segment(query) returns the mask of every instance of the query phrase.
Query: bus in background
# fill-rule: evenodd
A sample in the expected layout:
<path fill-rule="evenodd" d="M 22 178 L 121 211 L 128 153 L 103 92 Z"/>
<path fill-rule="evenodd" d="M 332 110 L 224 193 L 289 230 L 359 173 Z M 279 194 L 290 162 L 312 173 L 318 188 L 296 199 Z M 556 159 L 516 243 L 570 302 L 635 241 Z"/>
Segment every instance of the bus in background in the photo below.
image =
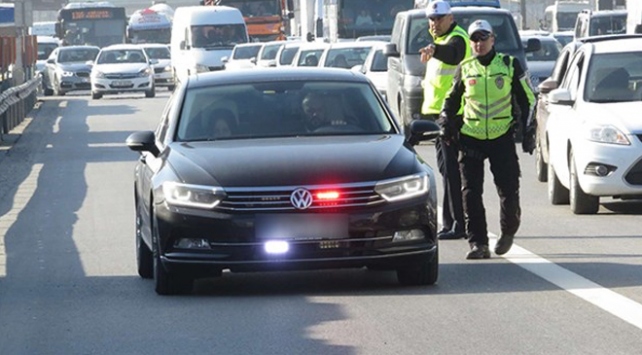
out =
<path fill-rule="evenodd" d="M 218 5 L 227 6 L 239 9 L 243 15 L 251 41 L 259 41 L 264 42 L 278 40 L 285 40 L 290 31 L 290 19 L 294 18 L 293 6 L 293 0 L 205 0 L 201 3 L 207 6 Z"/>
<path fill-rule="evenodd" d="M 169 44 L 171 39 L 172 18 L 167 13 L 155 11 L 152 7 L 144 9 L 138 10 L 131 15 L 127 28 L 127 37 L 129 42 L 134 44 L 145 43 L 154 43 Z"/>
<path fill-rule="evenodd" d="M 371 35 L 391 35 L 396 13 L 414 8 L 414 0 L 321 0 L 325 2 L 323 6 L 324 37 L 329 38 L 330 42 L 334 42 L 340 39 L 355 39 L 359 37 Z"/>
<path fill-rule="evenodd" d="M 541 29 L 551 32 L 570 31 L 574 30 L 575 25 L 578 15 L 581 11 L 590 9 L 590 5 L 588 2 L 578 1 L 557 1 L 552 5 L 546 7 L 543 21 L 540 24 Z"/>
<path fill-rule="evenodd" d="M 58 19 L 56 25 L 56 36 L 61 39 L 64 45 L 94 45 L 100 47 L 105 47 L 114 44 L 125 43 L 126 35 L 127 19 L 124 7 L 116 7 L 112 4 L 108 2 L 80 2 L 78 3 L 69 3 L 58 12 Z"/>

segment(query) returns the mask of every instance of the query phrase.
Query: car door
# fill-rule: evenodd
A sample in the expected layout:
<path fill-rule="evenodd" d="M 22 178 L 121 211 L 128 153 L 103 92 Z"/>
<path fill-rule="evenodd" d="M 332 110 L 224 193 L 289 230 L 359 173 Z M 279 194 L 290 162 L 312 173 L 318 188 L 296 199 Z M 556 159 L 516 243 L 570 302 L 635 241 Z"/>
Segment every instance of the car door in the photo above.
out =
<path fill-rule="evenodd" d="M 567 151 L 571 136 L 573 132 L 579 129 L 579 119 L 575 110 L 579 97 L 580 79 L 584 72 L 585 55 L 584 51 L 579 51 L 574 56 L 560 88 L 569 92 L 571 104 L 549 102 L 550 113 L 547 123 L 547 133 L 549 140 L 549 164 L 553 164 L 553 167 L 560 181 L 565 187 L 569 188 L 569 168 Z"/>
<path fill-rule="evenodd" d="M 46 60 L 45 68 L 44 73 L 45 73 L 44 78 L 44 87 L 48 89 L 53 89 L 53 82 L 52 78 L 54 78 L 56 70 L 56 65 L 59 49 L 55 49 Z"/>
<path fill-rule="evenodd" d="M 539 91 L 537 104 L 536 117 L 538 138 L 542 150 L 544 161 L 549 162 L 548 151 L 548 145 L 545 133 L 549 112 L 548 94 L 553 90 L 557 88 L 562 81 L 568 69 L 571 57 L 575 50 L 575 45 L 565 47 L 560 54 L 556 62 L 551 76 L 548 78 L 538 86 Z"/>

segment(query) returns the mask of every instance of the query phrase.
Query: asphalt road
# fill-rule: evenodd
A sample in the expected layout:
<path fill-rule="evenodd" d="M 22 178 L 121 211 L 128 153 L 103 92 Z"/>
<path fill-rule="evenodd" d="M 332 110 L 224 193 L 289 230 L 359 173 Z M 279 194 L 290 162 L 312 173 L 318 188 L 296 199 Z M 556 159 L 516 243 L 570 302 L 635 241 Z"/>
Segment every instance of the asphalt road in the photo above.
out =
<path fill-rule="evenodd" d="M 574 216 L 568 206 L 551 206 L 546 199 L 546 185 L 535 180 L 533 156 L 521 154 L 523 221 L 513 250 L 504 257 L 472 262 L 464 259 L 468 247 L 464 239 L 440 243 L 440 280 L 434 287 L 399 288 L 394 273 L 359 270 L 234 274 L 227 273 L 220 279 L 199 280 L 193 296 L 157 297 L 151 280 L 142 280 L 136 275 L 134 247 L 133 170 L 137 155 L 126 148 L 123 141 L 133 130 L 154 129 L 168 95 L 162 92 L 154 99 L 144 99 L 142 94 L 92 100 L 86 95 L 46 98 L 18 140 L 0 159 L 0 354 L 520 354 L 639 354 L 642 340 L 642 235 L 639 227 L 642 204 L 612 202 L 603 204 L 597 216 Z M 486 175 L 486 203 L 490 233 L 499 233 L 497 198 L 489 171 Z M 418 147 L 427 162 L 434 165 L 434 146 Z"/>

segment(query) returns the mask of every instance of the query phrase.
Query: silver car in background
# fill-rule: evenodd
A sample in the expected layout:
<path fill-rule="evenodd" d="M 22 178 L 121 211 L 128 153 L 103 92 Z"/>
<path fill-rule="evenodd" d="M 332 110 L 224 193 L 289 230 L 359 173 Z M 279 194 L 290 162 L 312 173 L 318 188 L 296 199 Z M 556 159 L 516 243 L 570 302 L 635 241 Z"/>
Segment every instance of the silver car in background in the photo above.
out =
<path fill-rule="evenodd" d="M 171 53 L 169 47 L 165 44 L 140 44 L 150 60 L 155 61 L 152 65 L 154 72 L 154 85 L 157 87 L 167 87 L 169 91 L 174 91 L 175 85 L 171 62 Z"/>
<path fill-rule="evenodd" d="M 42 85 L 45 97 L 53 95 L 60 96 L 64 95 L 68 92 L 82 90 L 89 90 L 91 86 L 90 74 L 92 67 L 92 63 L 101 49 L 95 46 L 67 46 L 54 49 L 47 60 L 43 70 Z"/>

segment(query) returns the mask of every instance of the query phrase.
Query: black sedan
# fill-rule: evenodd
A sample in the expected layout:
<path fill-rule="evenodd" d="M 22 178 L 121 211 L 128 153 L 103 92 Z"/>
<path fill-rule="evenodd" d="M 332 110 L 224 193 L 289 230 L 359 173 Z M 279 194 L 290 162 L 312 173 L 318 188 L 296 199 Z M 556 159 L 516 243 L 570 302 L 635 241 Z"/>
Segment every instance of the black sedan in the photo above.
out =
<path fill-rule="evenodd" d="M 141 153 L 135 172 L 136 236 L 138 274 L 144 278 L 154 278 L 157 294 L 190 293 L 195 278 L 217 276 L 223 272 L 359 267 L 396 270 L 399 282 L 408 285 L 434 284 L 438 277 L 438 261 L 436 193 L 433 171 L 415 152 L 413 145 L 437 137 L 440 129 L 431 121 L 414 121 L 404 135 L 379 93 L 363 75 L 343 69 L 261 69 L 245 72 L 221 72 L 200 74 L 179 85 L 169 101 L 156 130 L 132 133 L 127 140 L 128 148 Z"/>

